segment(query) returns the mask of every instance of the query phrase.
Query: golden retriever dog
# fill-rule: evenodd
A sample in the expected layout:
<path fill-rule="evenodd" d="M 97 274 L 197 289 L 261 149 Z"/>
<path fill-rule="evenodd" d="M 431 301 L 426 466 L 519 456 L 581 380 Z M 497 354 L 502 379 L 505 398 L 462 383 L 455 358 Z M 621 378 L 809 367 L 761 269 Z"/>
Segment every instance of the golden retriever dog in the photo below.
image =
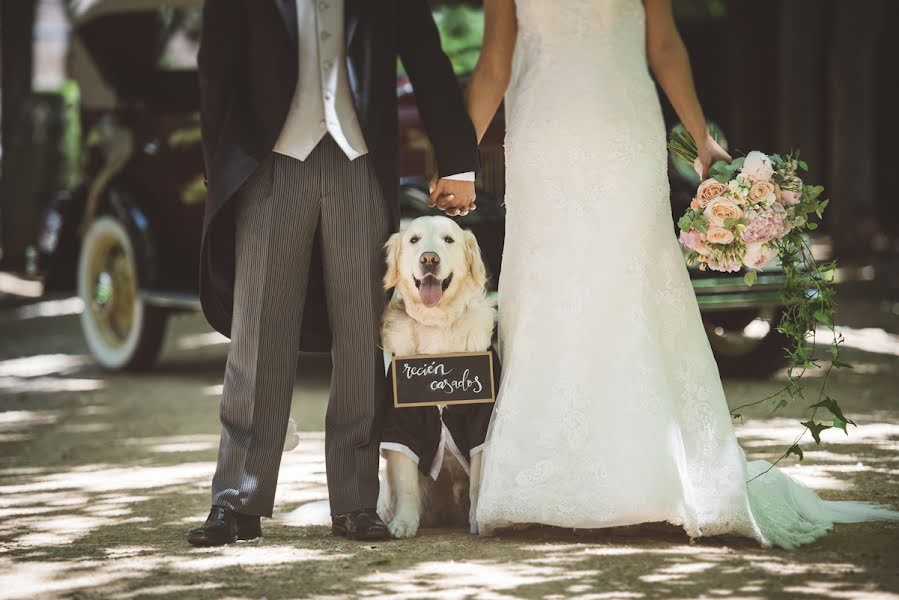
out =
<path fill-rule="evenodd" d="M 386 244 L 387 270 L 384 281 L 385 289 L 395 288 L 394 298 L 385 309 L 382 324 L 382 340 L 385 350 L 399 356 L 487 351 L 491 347 L 495 318 L 495 303 L 486 298 L 486 273 L 477 241 L 473 233 L 463 230 L 451 219 L 440 215 L 415 219 L 402 231 L 393 235 Z M 391 397 L 386 412 L 381 451 L 386 460 L 386 477 L 381 489 L 378 511 L 395 538 L 414 537 L 420 526 L 468 523 L 474 533 L 482 448 L 492 408 L 490 404 L 438 407 L 394 408 Z"/>

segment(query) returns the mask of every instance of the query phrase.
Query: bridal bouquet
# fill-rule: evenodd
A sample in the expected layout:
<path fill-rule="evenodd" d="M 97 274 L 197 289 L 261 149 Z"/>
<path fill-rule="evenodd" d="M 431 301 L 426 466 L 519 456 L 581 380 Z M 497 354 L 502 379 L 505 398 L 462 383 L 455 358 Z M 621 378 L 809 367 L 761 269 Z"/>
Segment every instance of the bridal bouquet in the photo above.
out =
<path fill-rule="evenodd" d="M 828 202 L 818 200 L 823 187 L 806 185 L 797 173 L 808 168 L 797 153 L 786 156 L 753 151 L 729 164 L 720 160 L 710 170 L 711 177 L 701 183 L 691 204 L 679 221 L 680 240 L 689 251 L 687 259 L 691 264 L 698 263 L 699 268 L 725 272 L 736 272 L 745 267 L 752 270 L 745 275 L 746 283 L 750 285 L 755 281 L 755 271 L 761 269 L 779 254 L 784 239 L 790 235 L 799 236 L 803 231 L 816 229 L 818 224 L 809 220 L 812 214 L 820 217 Z"/>
<path fill-rule="evenodd" d="M 852 368 L 839 358 L 843 339 L 833 326 L 835 261 L 818 264 L 810 249 L 807 233 L 816 229 L 828 202 L 819 199 L 824 187 L 807 185 L 798 174 L 809 169 L 796 151 L 785 156 L 753 151 L 730 162 L 720 161 L 711 166 L 709 179 L 701 182 L 689 207 L 679 220 L 680 240 L 687 250 L 687 261 L 704 269 L 734 273 L 746 267 L 744 281 L 751 286 L 756 280 L 758 271 L 777 257 L 783 274 L 781 300 L 785 308 L 776 328 L 789 339 L 786 387 L 769 397 L 733 409 L 732 414 L 738 419 L 740 409 L 774 399 L 776 409 L 785 406 L 792 400 L 804 400 L 806 394 L 800 380 L 809 369 L 825 368 L 816 403 L 809 405 L 810 417 L 800 424 L 805 428 L 793 444 L 777 462 L 791 454 L 803 457 L 799 443 L 804 434 L 810 432 L 816 443 L 820 444 L 820 432 L 833 427 L 847 432 L 847 426 L 854 423 L 844 416 L 838 403 L 826 393 L 827 378 L 833 368 Z M 676 158 L 696 168 L 697 154 L 695 141 L 679 126 L 671 131 L 668 146 Z M 823 353 L 818 352 L 817 336 L 822 327 L 832 336 Z M 819 410 L 828 411 L 830 419 L 818 417 Z"/>

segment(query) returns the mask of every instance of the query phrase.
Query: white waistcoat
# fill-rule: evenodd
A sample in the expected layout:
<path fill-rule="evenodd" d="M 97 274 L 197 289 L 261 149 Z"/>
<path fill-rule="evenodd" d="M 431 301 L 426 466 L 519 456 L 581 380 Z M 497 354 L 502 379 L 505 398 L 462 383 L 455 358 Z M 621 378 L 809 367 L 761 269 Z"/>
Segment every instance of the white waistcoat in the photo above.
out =
<path fill-rule="evenodd" d="M 347 156 L 352 160 L 368 152 L 355 110 L 348 82 L 345 61 L 344 0 L 297 0 L 299 72 L 297 85 L 286 121 L 273 151 L 304 161 L 328 132 Z"/>

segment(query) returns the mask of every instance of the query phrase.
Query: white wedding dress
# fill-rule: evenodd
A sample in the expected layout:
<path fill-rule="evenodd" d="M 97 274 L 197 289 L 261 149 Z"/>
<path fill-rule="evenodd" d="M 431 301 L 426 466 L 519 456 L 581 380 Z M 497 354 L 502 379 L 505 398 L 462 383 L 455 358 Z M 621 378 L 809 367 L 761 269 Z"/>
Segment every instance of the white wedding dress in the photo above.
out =
<path fill-rule="evenodd" d="M 788 548 L 820 538 L 834 523 L 897 517 L 897 513 L 865 503 L 826 502 L 776 469 L 746 485 L 748 480 L 771 465 L 759 461 L 748 464 L 735 436 L 720 379 L 673 228 L 666 165 L 665 131 L 657 94 L 646 65 L 642 0 L 517 0 L 518 36 L 512 83 L 506 97 L 507 230 L 500 282 L 500 348 L 504 372 L 485 450 L 476 522 L 482 534 L 509 525 L 535 523 L 576 528 L 595 528 L 664 521 L 682 526 L 691 537 L 736 533 Z"/>

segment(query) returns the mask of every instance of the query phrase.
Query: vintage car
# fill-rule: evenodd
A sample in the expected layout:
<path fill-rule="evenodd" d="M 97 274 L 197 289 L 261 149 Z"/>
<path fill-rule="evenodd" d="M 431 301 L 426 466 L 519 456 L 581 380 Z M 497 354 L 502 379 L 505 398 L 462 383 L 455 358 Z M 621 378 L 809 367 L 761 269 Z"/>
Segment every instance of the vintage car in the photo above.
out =
<path fill-rule="evenodd" d="M 82 184 L 60 191 L 48 209 L 38 246 L 47 289 L 76 289 L 84 304 L 81 321 L 85 338 L 98 363 L 108 369 L 148 369 L 154 364 L 164 338 L 166 318 L 174 312 L 198 310 L 197 281 L 200 235 L 205 197 L 201 159 L 195 55 L 199 32 L 201 0 L 83 0 L 72 5 L 70 76 L 80 88 L 80 125 L 82 133 Z M 780 309 L 778 272 L 763 273 L 754 288 L 747 288 L 739 277 L 691 271 L 697 296 L 723 374 L 765 376 L 782 363 L 782 337 L 776 329 Z M 503 115 L 500 111 L 483 142 L 478 208 L 460 221 L 479 237 L 493 283 L 499 278 L 504 232 Z M 427 177 L 434 172 L 433 154 L 417 113 L 412 86 L 400 70 L 397 80 L 401 134 L 401 201 L 404 220 L 435 212 L 426 205 Z M 471 6 L 436 7 L 435 16 L 462 84 L 477 58 L 480 33 L 474 23 L 481 15 Z M 671 169 L 673 210 L 680 213 L 689 201 L 691 182 L 689 173 Z M 326 341 L 328 333 L 324 322 L 320 337 Z"/>

